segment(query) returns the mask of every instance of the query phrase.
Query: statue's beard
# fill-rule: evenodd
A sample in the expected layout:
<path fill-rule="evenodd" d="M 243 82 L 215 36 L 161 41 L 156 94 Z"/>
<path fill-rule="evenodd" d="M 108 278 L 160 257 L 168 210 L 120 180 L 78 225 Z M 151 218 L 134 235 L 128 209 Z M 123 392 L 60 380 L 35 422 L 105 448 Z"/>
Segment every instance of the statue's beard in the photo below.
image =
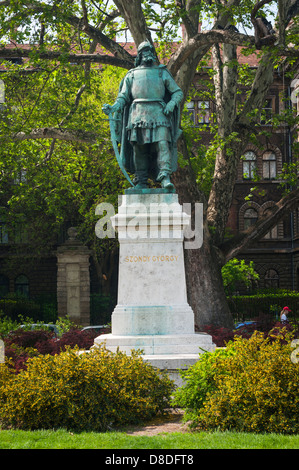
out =
<path fill-rule="evenodd" d="M 155 58 L 151 55 L 147 56 L 142 58 L 142 62 L 148 65 L 148 64 L 153 63 L 155 59 L 153 59 Z"/>

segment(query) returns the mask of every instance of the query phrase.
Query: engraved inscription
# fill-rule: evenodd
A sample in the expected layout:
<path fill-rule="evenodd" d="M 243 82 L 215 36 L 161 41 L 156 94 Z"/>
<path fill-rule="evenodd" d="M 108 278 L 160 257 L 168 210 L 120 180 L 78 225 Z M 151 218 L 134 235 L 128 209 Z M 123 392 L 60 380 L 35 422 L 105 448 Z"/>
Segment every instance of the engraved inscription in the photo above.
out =
<path fill-rule="evenodd" d="M 149 262 L 174 262 L 178 261 L 178 255 L 156 255 L 151 256 L 143 255 L 134 255 L 130 256 L 126 256 L 123 260 L 127 263 L 131 263 L 142 262 L 144 263 Z"/>

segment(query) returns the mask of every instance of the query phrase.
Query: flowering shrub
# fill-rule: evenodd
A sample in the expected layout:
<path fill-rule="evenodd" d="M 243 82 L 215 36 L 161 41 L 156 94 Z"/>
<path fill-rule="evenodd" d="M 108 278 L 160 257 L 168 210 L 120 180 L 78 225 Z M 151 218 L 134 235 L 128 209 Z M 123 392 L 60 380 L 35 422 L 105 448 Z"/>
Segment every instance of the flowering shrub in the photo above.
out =
<path fill-rule="evenodd" d="M 217 347 L 225 347 L 227 342 L 233 339 L 235 334 L 234 330 L 228 329 L 230 328 L 221 327 L 217 327 L 213 325 L 208 325 L 203 328 L 203 331 L 212 336 L 212 340 Z"/>
<path fill-rule="evenodd" d="M 14 344 L 5 347 L 5 353 L 6 359 L 9 359 L 9 363 L 11 368 L 17 373 L 18 373 L 22 370 L 26 369 L 27 365 L 27 360 L 31 357 L 37 356 L 40 353 L 36 349 L 32 348 L 25 348 L 25 349 Z"/>
<path fill-rule="evenodd" d="M 291 337 L 284 329 L 265 338 L 263 332 L 256 332 L 248 339 L 236 336 L 233 342 L 228 343 L 225 354 L 221 355 L 216 351 L 212 353 L 208 353 L 202 366 L 193 367 L 188 372 L 188 382 L 177 395 L 176 405 L 186 407 L 194 425 L 200 429 L 207 430 L 215 429 L 224 430 L 233 429 L 237 431 L 252 432 L 299 433 L 299 364 L 291 362 L 291 355 L 292 349 L 290 345 Z"/>
<path fill-rule="evenodd" d="M 57 349 L 63 351 L 69 346 L 73 348 L 77 346 L 81 349 L 89 350 L 94 343 L 94 339 L 100 334 L 93 330 L 86 330 L 82 331 L 77 328 L 72 328 L 63 334 L 59 342 L 56 343 Z"/>
<path fill-rule="evenodd" d="M 173 390 L 173 383 L 168 377 L 161 374 L 141 358 L 138 352 L 133 352 L 132 357 L 120 352 L 114 354 L 103 348 L 97 348 L 88 353 L 78 354 L 78 350 L 70 349 L 56 356 L 42 355 L 28 359 L 27 368 L 16 375 L 11 374 L 9 365 L 4 364 L 0 365 L 0 423 L 2 427 L 11 427 L 23 429 L 46 429 L 65 428 L 80 431 L 85 430 L 104 431 L 113 426 L 141 421 L 150 418 L 169 407 L 170 396 Z"/>
<path fill-rule="evenodd" d="M 82 331 L 74 327 L 71 328 L 71 329 L 62 334 L 61 338 L 58 341 L 51 331 L 39 329 L 33 330 L 25 330 L 20 328 L 12 332 L 4 338 L 5 346 L 5 354 L 7 358 L 11 358 L 15 368 L 16 372 L 26 368 L 27 360 L 30 357 L 40 354 L 47 354 L 54 355 L 66 350 L 69 347 L 79 347 L 80 349 L 89 350 L 94 343 L 94 338 L 99 334 L 93 330 L 88 330 Z"/>
<path fill-rule="evenodd" d="M 53 338 L 53 334 L 52 332 L 40 329 L 32 330 L 26 330 L 19 328 L 13 332 L 5 338 L 5 343 L 7 347 L 13 344 L 25 349 L 28 348 L 35 348 L 39 350 L 39 348 L 45 349 L 43 353 L 51 353 L 53 349 L 55 342 L 52 342 Z"/>
<path fill-rule="evenodd" d="M 28 358 L 40 354 L 55 354 L 57 351 L 56 343 L 52 333 L 50 331 L 42 330 L 30 330 L 28 331 L 20 328 L 10 333 L 4 340 L 5 346 L 5 357 L 12 359 L 11 364 L 13 364 L 17 373 L 26 368 Z"/>

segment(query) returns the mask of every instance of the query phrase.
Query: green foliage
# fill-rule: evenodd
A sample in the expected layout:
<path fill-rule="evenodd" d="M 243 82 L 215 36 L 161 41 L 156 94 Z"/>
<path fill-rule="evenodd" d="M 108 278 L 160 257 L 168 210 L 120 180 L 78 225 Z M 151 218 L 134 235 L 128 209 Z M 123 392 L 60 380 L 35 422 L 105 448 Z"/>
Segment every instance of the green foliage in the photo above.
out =
<path fill-rule="evenodd" d="M 35 323 L 37 327 L 34 329 L 39 329 L 49 331 L 49 327 L 45 326 L 45 322 L 41 321 L 37 321 L 35 322 L 33 318 L 22 316 L 24 315 L 18 315 L 16 320 L 12 320 L 9 316 L 5 316 L 2 311 L 0 314 L 0 338 L 4 338 L 10 333 L 14 331 L 19 329 L 22 325 L 24 331 L 30 331 L 32 328 L 32 324 Z M 76 327 L 77 326 L 67 317 L 59 317 L 55 323 L 58 328 L 58 337 L 62 336 L 66 332 Z"/>
<path fill-rule="evenodd" d="M 190 385 L 185 385 L 178 395 L 180 406 L 186 407 L 193 423 L 198 429 L 209 430 L 233 430 L 241 432 L 252 432 L 259 433 L 270 432 L 286 434 L 295 434 L 299 432 L 299 364 L 291 362 L 291 355 L 292 349 L 290 345 L 291 337 L 285 345 L 285 332 L 281 329 L 281 335 L 274 338 L 269 337 L 265 339 L 263 333 L 257 332 L 248 340 L 238 337 L 227 345 L 226 353 L 222 355 L 217 351 L 208 354 L 202 366 L 192 367 L 188 377 Z"/>
<path fill-rule="evenodd" d="M 3 316 L 3 312 L 1 312 L 0 315 L 0 338 L 5 338 L 10 332 L 18 329 L 20 325 L 20 324 L 17 320 L 13 320 L 10 318 L 6 316 Z"/>
<path fill-rule="evenodd" d="M 184 385 L 175 391 L 173 399 L 173 405 L 184 409 L 185 411 L 184 419 L 187 420 L 195 421 L 199 412 L 205 401 L 208 393 L 213 393 L 216 388 L 215 377 L 219 369 L 219 363 L 221 366 L 224 359 L 234 354 L 233 347 L 230 350 L 218 348 L 214 353 L 207 352 L 201 353 L 199 360 L 192 366 L 181 372 L 182 379 L 184 380 Z"/>
<path fill-rule="evenodd" d="M 51 356 L 47 355 L 29 358 L 27 370 L 14 376 L 10 374 L 8 365 L 0 364 L 0 400 L 2 405 L 0 411 L 0 422 L 3 427 L 12 427 L 22 429 L 48 429 L 65 428 L 80 431 L 84 430 L 105 431 L 116 425 L 138 422 L 148 419 L 165 410 L 168 406 L 173 384 L 168 377 L 162 375 L 142 359 L 138 352 L 133 352 L 132 357 L 120 352 L 114 354 L 103 348 L 96 348 L 91 352 L 82 354 L 70 349 L 59 355 Z"/>
<path fill-rule="evenodd" d="M 295 161 L 297 162 L 289 163 L 284 163 L 282 169 L 281 173 L 277 176 L 277 179 L 280 180 L 280 184 L 281 188 L 285 191 L 283 192 L 286 193 L 290 192 L 293 188 L 297 187 L 298 181 L 299 161 Z M 298 150 L 298 143 L 296 147 L 297 152 Z M 296 153 L 294 150 L 294 155 L 296 155 Z"/>
<path fill-rule="evenodd" d="M 241 283 L 248 287 L 252 286 L 252 282 L 259 280 L 259 275 L 255 271 L 254 264 L 251 260 L 248 265 L 244 260 L 238 260 L 237 258 L 233 258 L 226 263 L 222 268 L 222 276 L 224 288 L 227 295 L 231 295 L 235 291 L 238 284 Z"/>
<path fill-rule="evenodd" d="M 0 300 L 0 311 L 2 311 L 3 316 L 7 316 L 13 321 L 17 321 L 20 316 L 24 317 L 29 316 L 33 319 L 38 319 L 40 312 L 40 305 L 31 300 L 24 298 L 20 298 L 16 297 L 13 299 L 9 298 Z"/>
<path fill-rule="evenodd" d="M 74 323 L 68 316 L 63 316 L 65 317 L 58 317 L 56 323 L 57 328 L 58 326 L 59 336 L 61 336 L 72 329 L 78 327 Z"/>

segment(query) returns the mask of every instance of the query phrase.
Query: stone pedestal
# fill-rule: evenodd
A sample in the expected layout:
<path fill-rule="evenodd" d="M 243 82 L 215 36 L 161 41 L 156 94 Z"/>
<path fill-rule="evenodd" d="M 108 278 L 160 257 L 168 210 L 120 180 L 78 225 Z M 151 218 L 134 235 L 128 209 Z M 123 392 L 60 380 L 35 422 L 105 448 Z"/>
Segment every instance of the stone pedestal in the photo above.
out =
<path fill-rule="evenodd" d="M 182 211 L 182 207 L 178 202 L 178 195 L 161 191 L 155 192 L 147 191 L 140 194 L 126 194 L 121 197 L 118 214 L 114 216 L 112 223 L 117 231 L 120 244 L 118 302 L 112 316 L 112 333 L 95 338 L 95 346 L 105 341 L 107 348 L 112 351 L 119 349 L 130 355 L 131 349 L 141 349 L 144 353 L 143 358 L 149 361 L 156 367 L 170 371 L 172 375 L 178 375 L 177 370 L 185 368 L 197 361 L 202 350 L 213 350 L 214 346 L 210 335 L 194 332 L 194 314 L 187 301 L 183 246 L 184 231 L 190 222 L 190 217 Z"/>
<path fill-rule="evenodd" d="M 90 285 L 89 262 L 90 250 L 81 243 L 76 237 L 76 230 L 72 228 L 68 230 L 69 238 L 66 243 L 58 247 L 56 254 L 58 271 L 57 276 L 57 303 L 59 316 L 68 316 L 76 325 L 86 326 L 90 324 Z"/>

